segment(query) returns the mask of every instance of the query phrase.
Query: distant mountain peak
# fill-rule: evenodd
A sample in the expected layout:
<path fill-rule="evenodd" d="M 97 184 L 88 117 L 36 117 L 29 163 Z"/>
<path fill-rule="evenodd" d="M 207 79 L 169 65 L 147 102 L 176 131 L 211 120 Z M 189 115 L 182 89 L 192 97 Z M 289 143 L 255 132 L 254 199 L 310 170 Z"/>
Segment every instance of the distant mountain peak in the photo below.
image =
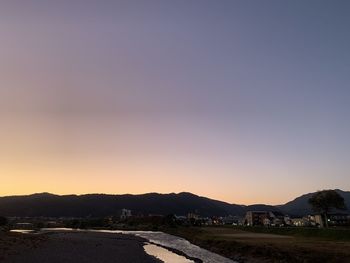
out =
<path fill-rule="evenodd" d="M 287 203 L 283 205 L 278 206 L 278 208 L 282 210 L 284 212 L 290 215 L 300 216 L 314 213 L 314 212 L 308 202 L 309 198 L 317 192 L 312 192 L 314 193 L 310 193 L 304 194 Z M 349 191 L 345 191 L 338 189 L 333 189 L 336 191 L 344 198 L 346 206 L 347 206 L 348 210 L 348 212 L 350 212 L 349 207 L 350 209 L 350 193 Z"/>
<path fill-rule="evenodd" d="M 48 192 L 43 192 L 41 193 L 35 193 L 29 196 L 36 197 L 40 197 L 55 196 L 59 196 Z"/>

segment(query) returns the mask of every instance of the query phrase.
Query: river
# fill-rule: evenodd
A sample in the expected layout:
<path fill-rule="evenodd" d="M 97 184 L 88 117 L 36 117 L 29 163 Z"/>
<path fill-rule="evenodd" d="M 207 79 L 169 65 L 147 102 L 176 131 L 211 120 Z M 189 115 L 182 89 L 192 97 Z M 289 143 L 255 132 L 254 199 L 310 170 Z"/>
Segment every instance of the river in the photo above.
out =
<path fill-rule="evenodd" d="M 191 259 L 198 259 L 205 263 L 237 263 L 232 260 L 211 252 L 205 249 L 199 247 L 182 238 L 161 232 L 149 231 L 135 231 L 113 230 L 76 230 L 64 228 L 49 228 L 45 229 L 42 229 L 41 232 L 64 231 L 88 231 L 92 232 L 113 233 L 132 235 L 139 236 L 149 241 L 144 246 L 145 252 L 150 255 L 154 256 L 166 263 L 189 263 L 196 262 Z M 179 251 L 182 253 L 176 253 L 172 251 Z M 178 255 L 183 253 L 188 256 Z"/>

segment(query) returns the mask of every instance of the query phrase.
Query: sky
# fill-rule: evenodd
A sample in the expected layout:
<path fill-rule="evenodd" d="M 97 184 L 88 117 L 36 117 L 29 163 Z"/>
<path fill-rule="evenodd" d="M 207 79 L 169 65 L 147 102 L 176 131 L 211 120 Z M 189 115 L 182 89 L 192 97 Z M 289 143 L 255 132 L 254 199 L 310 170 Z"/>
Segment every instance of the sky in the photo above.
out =
<path fill-rule="evenodd" d="M 113 194 L 158 192 L 165 193 L 185 191 L 232 203 L 245 204 L 261 203 L 282 204 L 302 194 L 318 190 L 339 188 L 350 191 L 349 171 L 350 155 L 350 32 L 350 2 L 335 0 L 238 1 L 224 0 L 114 0 L 64 0 L 60 1 L 28 0 L 3 0 L 0 4 L 0 196 L 49 192 L 60 194 L 108 193 Z"/>

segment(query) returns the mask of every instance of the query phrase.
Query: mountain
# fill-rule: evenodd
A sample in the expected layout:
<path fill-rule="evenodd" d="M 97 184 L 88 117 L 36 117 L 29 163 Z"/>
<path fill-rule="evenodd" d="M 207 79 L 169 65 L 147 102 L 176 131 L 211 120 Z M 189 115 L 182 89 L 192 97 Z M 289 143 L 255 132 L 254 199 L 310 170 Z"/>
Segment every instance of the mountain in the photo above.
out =
<path fill-rule="evenodd" d="M 267 211 L 271 212 L 276 211 L 280 211 L 280 209 L 278 207 L 270 205 L 260 204 L 256 204 L 252 205 L 249 205 L 244 207 L 246 211 Z"/>
<path fill-rule="evenodd" d="M 315 193 L 309 193 L 301 196 L 283 205 L 277 206 L 280 210 L 287 214 L 294 216 L 301 216 L 314 213 L 311 207 L 308 202 L 309 198 Z M 350 192 L 348 191 L 341 191 L 343 190 L 336 189 L 337 192 L 344 198 L 347 209 L 346 211 L 341 211 L 350 213 Z"/>
<path fill-rule="evenodd" d="M 169 214 L 186 215 L 191 212 L 199 214 L 203 216 L 210 216 L 215 215 L 219 216 L 232 215 L 243 215 L 245 211 L 243 207 L 239 205 L 234 205 L 184 192 L 177 194 L 161 194 L 153 193 L 138 195 L 107 195 L 101 194 L 79 195 L 67 195 L 61 196 L 45 193 L 26 196 L 20 196 L 4 197 L 0 198 L 0 215 L 11 216 L 32 217 L 36 216 L 53 217 L 85 217 L 90 216 L 95 217 L 117 215 L 121 209 L 126 208 L 132 210 L 132 214 L 160 214 L 165 215 Z"/>
<path fill-rule="evenodd" d="M 132 195 L 128 194 L 122 195 L 91 194 L 87 195 L 66 195 L 60 196 L 47 193 L 29 195 L 27 196 L 18 196 L 0 197 L 0 215 L 9 216 L 32 217 L 37 217 L 41 216 L 48 217 L 101 217 L 105 216 L 118 215 L 123 208 L 130 209 L 134 215 L 141 214 L 158 214 L 165 215 L 169 214 L 186 215 L 191 212 L 199 214 L 203 216 L 219 216 L 234 215 L 243 216 L 246 211 L 280 211 L 293 216 L 301 216 L 314 213 L 307 201 L 314 193 L 305 194 L 283 205 L 275 206 L 260 204 L 246 206 L 240 205 L 232 204 L 195 195 L 191 193 L 184 192 L 176 194 L 174 193 L 166 194 L 151 193 L 139 195 Z M 336 190 L 344 198 L 350 214 L 350 192 Z"/>

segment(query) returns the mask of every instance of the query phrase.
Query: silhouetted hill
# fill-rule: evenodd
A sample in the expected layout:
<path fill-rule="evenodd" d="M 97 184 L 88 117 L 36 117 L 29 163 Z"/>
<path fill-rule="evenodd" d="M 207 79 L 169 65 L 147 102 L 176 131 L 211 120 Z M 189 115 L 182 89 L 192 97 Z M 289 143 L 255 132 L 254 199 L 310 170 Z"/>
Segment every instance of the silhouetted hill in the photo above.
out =
<path fill-rule="evenodd" d="M 87 195 L 66 195 L 60 196 L 47 193 L 29 195 L 27 196 L 12 196 L 0 198 L 0 215 L 8 216 L 35 217 L 41 216 L 48 217 L 94 217 L 118 215 L 121 209 L 126 208 L 132 210 L 133 215 L 140 214 L 158 214 L 165 215 L 169 214 L 186 215 L 191 212 L 197 213 L 203 216 L 217 216 L 236 215 L 243 216 L 245 212 L 255 210 L 280 211 L 293 216 L 299 216 L 313 213 L 308 203 L 308 199 L 312 196 L 313 193 L 303 195 L 283 205 L 275 206 L 260 204 L 246 206 L 233 204 L 228 203 L 199 196 L 189 193 L 184 192 L 177 194 L 173 193 L 169 194 L 165 194 L 151 193 L 139 195 L 132 195 L 128 194 L 122 195 L 91 194 Z M 336 190 L 344 197 L 348 210 L 350 207 L 350 192 Z"/>
<path fill-rule="evenodd" d="M 17 216 L 26 217 L 40 216 L 53 217 L 85 217 L 90 216 L 94 217 L 101 216 L 117 215 L 123 207 L 132 210 L 133 214 L 160 214 L 165 215 L 173 213 L 179 215 L 187 215 L 187 213 L 194 212 L 206 216 L 216 215 L 221 216 L 229 215 L 244 214 L 244 208 L 239 205 L 234 205 L 188 193 L 170 194 L 161 194 L 153 193 L 138 195 L 113 195 L 95 194 L 76 196 L 78 195 L 67 195 L 61 196 L 44 193 L 26 196 L 0 197 L 0 214 L 7 216 Z"/>
<path fill-rule="evenodd" d="M 314 213 L 311 207 L 308 202 L 309 198 L 315 193 L 309 193 L 304 195 L 303 195 L 283 205 L 277 206 L 281 211 L 290 215 L 299 216 L 310 214 Z M 348 191 L 344 191 L 337 189 L 335 190 L 345 199 L 345 203 L 347 207 L 347 212 L 349 212 L 350 214 L 350 192 Z"/>
<path fill-rule="evenodd" d="M 245 206 L 245 210 L 248 211 L 272 211 L 270 212 L 275 211 L 279 211 L 281 210 L 276 207 L 276 206 L 261 204 L 255 204 L 253 205 Z"/>

